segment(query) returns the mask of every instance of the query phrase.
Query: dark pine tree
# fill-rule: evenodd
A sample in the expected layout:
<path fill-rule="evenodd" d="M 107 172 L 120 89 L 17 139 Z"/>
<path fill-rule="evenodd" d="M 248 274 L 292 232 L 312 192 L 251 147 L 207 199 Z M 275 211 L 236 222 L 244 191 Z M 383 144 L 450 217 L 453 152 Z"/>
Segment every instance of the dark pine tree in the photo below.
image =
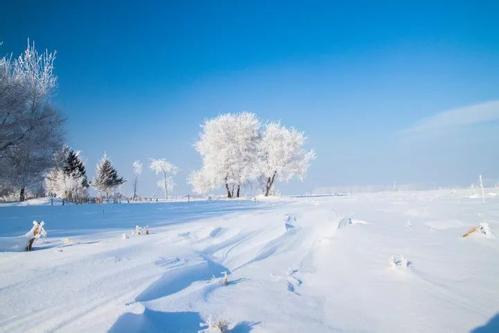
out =
<path fill-rule="evenodd" d="M 97 174 L 93 184 L 98 190 L 106 193 L 106 198 L 109 199 L 109 195 L 112 190 L 116 187 L 122 184 L 126 181 L 123 177 L 119 177 L 116 169 L 112 166 L 111 161 L 105 156 L 101 161 L 97 167 Z"/>
<path fill-rule="evenodd" d="M 71 149 L 67 152 L 66 162 L 63 169 L 65 174 L 74 178 L 81 180 L 81 186 L 85 188 L 89 188 L 89 184 L 87 179 L 85 167 L 83 163 L 79 157 L 78 153 Z"/>
<path fill-rule="evenodd" d="M 55 165 L 57 169 L 62 170 L 66 177 L 75 180 L 79 183 L 79 187 L 69 192 L 66 196 L 67 200 L 72 201 L 78 201 L 83 199 L 81 190 L 85 190 L 89 188 L 89 183 L 87 178 L 86 171 L 85 167 L 79 156 L 79 152 L 76 151 L 65 145 L 60 151 L 56 153 L 54 157 L 55 161 Z"/>

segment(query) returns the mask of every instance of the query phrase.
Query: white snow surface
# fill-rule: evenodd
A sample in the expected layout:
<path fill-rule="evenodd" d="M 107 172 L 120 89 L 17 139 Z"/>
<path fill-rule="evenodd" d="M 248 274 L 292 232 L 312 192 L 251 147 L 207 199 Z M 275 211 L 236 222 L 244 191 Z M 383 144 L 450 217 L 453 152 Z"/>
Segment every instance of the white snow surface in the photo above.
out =
<path fill-rule="evenodd" d="M 0 206 L 0 243 L 27 232 L 33 219 L 43 219 L 49 238 L 34 244 L 33 252 L 0 252 L 0 332 L 187 332 L 210 331 L 207 323 L 224 322 L 232 332 L 496 332 L 499 325 L 499 246 L 496 238 L 488 238 L 479 232 L 461 237 L 471 227 L 486 222 L 492 234 L 499 234 L 499 198 L 491 197 L 484 202 L 470 199 L 467 191 L 389 192 L 330 197 L 292 198 L 264 202 L 244 201 L 224 201 L 130 205 Z M 149 226 L 150 234 L 134 235 L 135 225 Z M 393 259 L 401 258 L 410 263 L 405 269 L 394 268 Z M 351 219 L 342 229 L 337 226 L 344 219 Z M 292 218 L 292 228 L 284 225 Z"/>

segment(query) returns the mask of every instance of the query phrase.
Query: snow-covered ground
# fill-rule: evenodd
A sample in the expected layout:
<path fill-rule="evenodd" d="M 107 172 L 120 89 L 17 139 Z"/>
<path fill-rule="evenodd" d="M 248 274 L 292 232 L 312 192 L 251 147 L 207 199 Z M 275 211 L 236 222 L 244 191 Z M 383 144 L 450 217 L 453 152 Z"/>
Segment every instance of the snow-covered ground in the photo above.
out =
<path fill-rule="evenodd" d="M 0 252 L 0 332 L 196 332 L 207 327 L 203 323 L 225 320 L 232 332 L 499 332 L 499 242 L 492 234 L 487 237 L 478 231 L 465 238 L 461 236 L 473 226 L 487 222 L 492 233 L 499 236 L 499 197 L 490 196 L 483 202 L 466 191 L 388 192 L 332 197 L 298 198 L 265 202 L 243 201 L 224 201 L 128 205 L 34 206 L 0 206 L 0 244 L 28 230 L 33 219 L 44 220 L 49 239 L 36 243 L 34 252 Z M 132 235 L 135 225 L 150 226 L 150 235 Z M 223 272 L 229 272 L 226 284 Z"/>

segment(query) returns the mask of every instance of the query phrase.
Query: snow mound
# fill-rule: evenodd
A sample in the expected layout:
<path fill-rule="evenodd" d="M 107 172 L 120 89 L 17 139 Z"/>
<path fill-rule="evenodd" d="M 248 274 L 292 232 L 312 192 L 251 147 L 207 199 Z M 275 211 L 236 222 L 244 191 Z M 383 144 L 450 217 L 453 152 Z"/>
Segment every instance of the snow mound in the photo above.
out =
<path fill-rule="evenodd" d="M 213 238 L 213 237 L 217 237 L 223 233 L 224 229 L 220 227 L 217 227 L 215 228 L 214 229 L 210 231 L 209 236 Z"/>
<path fill-rule="evenodd" d="M 491 239 L 495 238 L 494 234 L 492 232 L 488 223 L 480 223 L 479 226 L 479 232 L 485 237 L 489 239 Z"/>
<path fill-rule="evenodd" d="M 496 237 L 495 236 L 492 232 L 488 223 L 481 223 L 477 226 L 475 226 L 469 229 L 466 233 L 461 236 L 464 238 L 468 237 L 471 235 L 477 234 L 482 236 L 488 239 L 493 239 Z"/>
<path fill-rule="evenodd" d="M 365 225 L 370 224 L 366 221 L 357 219 L 353 219 L 349 217 L 344 217 L 339 221 L 337 229 L 341 229 L 344 228 L 349 225 L 360 224 Z"/>
<path fill-rule="evenodd" d="M 352 224 L 359 224 L 366 225 L 370 223 L 368 222 L 363 220 L 355 219 L 351 219 Z"/>
<path fill-rule="evenodd" d="M 134 235 L 140 236 L 143 235 L 148 235 L 150 234 L 149 227 L 147 226 L 141 227 L 143 226 L 136 225 L 135 230 L 133 234 Z"/>
<path fill-rule="evenodd" d="M 33 227 L 27 232 L 24 235 L 15 237 L 0 237 L 0 252 L 8 252 L 31 251 L 32 247 L 35 241 L 43 237 L 47 237 L 47 233 L 44 228 L 45 223 L 43 221 L 39 222 L 35 220 L 33 223 Z"/>
<path fill-rule="evenodd" d="M 390 257 L 390 261 L 389 262 L 391 267 L 397 269 L 406 269 L 413 264 L 404 256 L 398 255 L 394 255 Z"/>
<path fill-rule="evenodd" d="M 228 333 L 229 331 L 229 323 L 228 321 L 223 319 L 213 320 L 211 316 L 210 316 L 205 324 L 204 322 L 200 323 L 200 327 L 208 327 L 205 329 L 198 332 L 209 333 Z"/>
<path fill-rule="evenodd" d="M 347 225 L 351 225 L 352 223 L 352 219 L 348 217 L 344 217 L 346 218 L 343 218 L 339 221 L 337 229 L 342 229 L 346 227 Z"/>
<path fill-rule="evenodd" d="M 285 224 L 285 228 L 287 232 L 288 231 L 295 228 L 296 226 L 296 217 L 292 215 L 286 215 L 284 220 Z"/>

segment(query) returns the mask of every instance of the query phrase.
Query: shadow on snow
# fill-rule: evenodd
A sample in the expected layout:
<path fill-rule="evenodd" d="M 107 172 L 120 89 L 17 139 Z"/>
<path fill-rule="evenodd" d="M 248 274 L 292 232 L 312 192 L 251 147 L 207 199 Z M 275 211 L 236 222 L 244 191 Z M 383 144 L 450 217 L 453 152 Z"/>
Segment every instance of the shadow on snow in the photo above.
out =
<path fill-rule="evenodd" d="M 158 332 L 181 333 L 188 333 L 197 332 L 200 328 L 200 323 L 203 321 L 199 314 L 195 312 L 162 312 L 150 310 L 146 308 L 143 314 L 124 313 L 111 328 L 108 332 L 112 333 L 131 332 L 129 333 L 139 332 L 148 332 L 153 333 Z"/>
<path fill-rule="evenodd" d="M 499 313 L 498 313 L 493 317 L 485 324 L 472 330 L 471 333 L 494 333 L 499 332 Z"/>

